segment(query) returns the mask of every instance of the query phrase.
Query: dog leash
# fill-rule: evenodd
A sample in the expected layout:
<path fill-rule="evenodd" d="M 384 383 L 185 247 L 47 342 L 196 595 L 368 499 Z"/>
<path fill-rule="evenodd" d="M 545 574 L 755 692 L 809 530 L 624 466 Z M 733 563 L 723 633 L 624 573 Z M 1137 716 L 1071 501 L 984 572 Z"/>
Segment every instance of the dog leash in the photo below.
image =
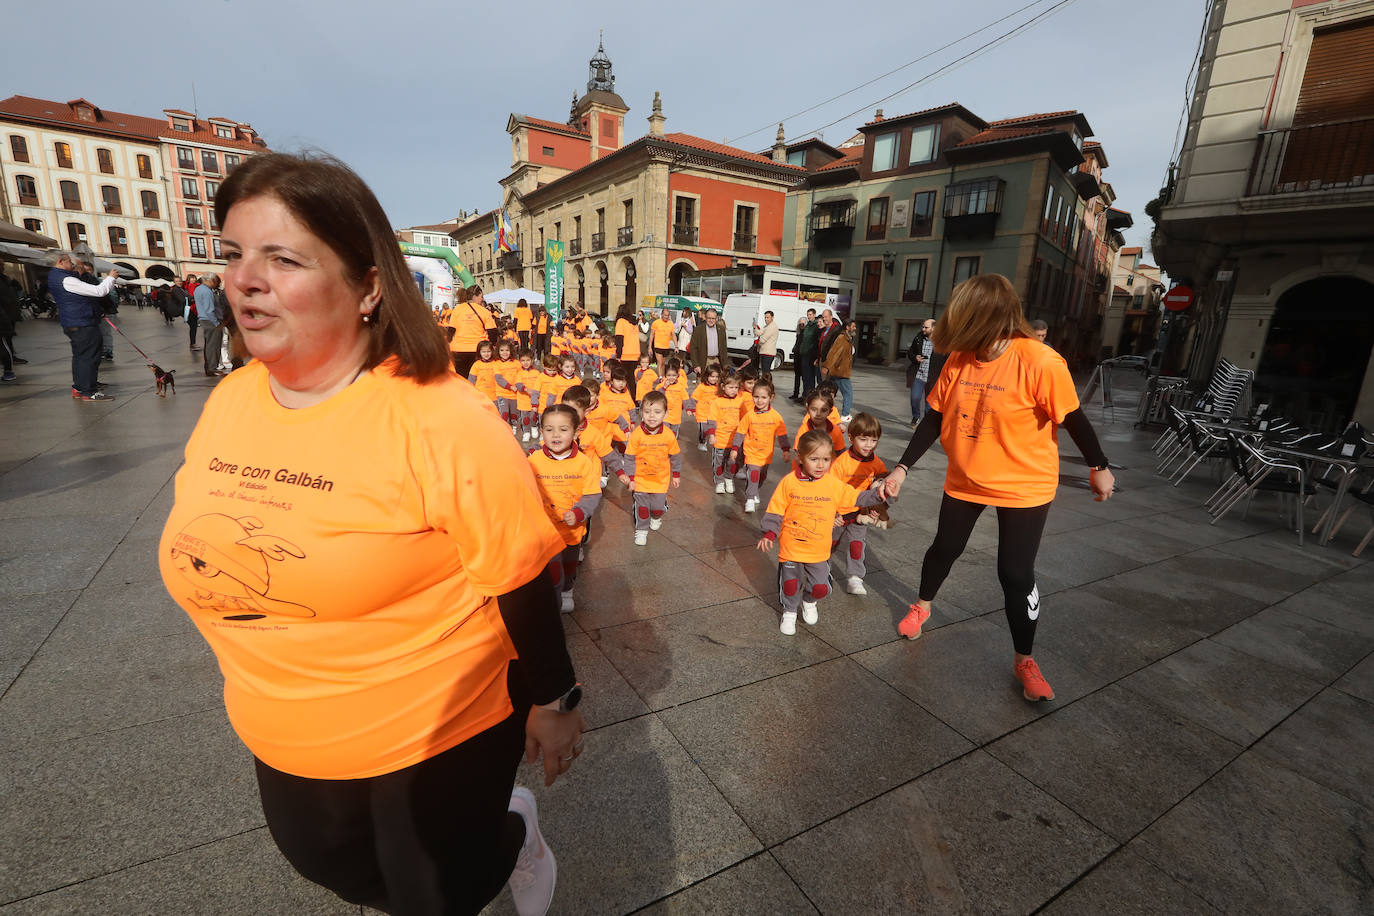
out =
<path fill-rule="evenodd" d="M 107 323 L 127 341 L 144 358 L 149 367 L 156 367 L 156 365 L 141 348 L 140 348 L 115 324 L 111 320 L 108 316 L 102 316 L 103 320 Z"/>

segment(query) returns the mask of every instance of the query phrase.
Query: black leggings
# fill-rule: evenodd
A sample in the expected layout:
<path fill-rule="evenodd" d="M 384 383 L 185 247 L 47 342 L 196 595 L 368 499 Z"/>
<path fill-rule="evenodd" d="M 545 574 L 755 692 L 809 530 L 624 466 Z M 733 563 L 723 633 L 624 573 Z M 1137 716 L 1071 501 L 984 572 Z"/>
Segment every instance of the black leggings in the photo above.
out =
<path fill-rule="evenodd" d="M 258 784 L 268 827 L 278 847 L 300 875 L 329 889 L 349 903 L 365 905 L 392 914 L 477 914 L 500 892 L 512 872 L 526 832 L 523 818 L 507 809 L 524 743 L 524 712 L 519 706 L 513 715 L 450 750 L 399 771 L 370 778 L 339 780 L 310 779 L 282 773 L 256 760 Z"/>
<path fill-rule="evenodd" d="M 999 532 L 998 553 L 998 576 L 1004 592 L 1005 610 L 1016 653 L 1023 655 L 1031 654 L 1041 602 L 1035 582 L 1034 564 L 1051 503 L 1040 506 L 1027 508 L 997 507 Z M 922 567 L 919 595 L 923 601 L 931 602 L 948 575 L 954 562 L 963 552 L 976 521 L 985 507 L 981 504 L 961 500 L 944 494 L 935 539 L 925 555 Z"/>

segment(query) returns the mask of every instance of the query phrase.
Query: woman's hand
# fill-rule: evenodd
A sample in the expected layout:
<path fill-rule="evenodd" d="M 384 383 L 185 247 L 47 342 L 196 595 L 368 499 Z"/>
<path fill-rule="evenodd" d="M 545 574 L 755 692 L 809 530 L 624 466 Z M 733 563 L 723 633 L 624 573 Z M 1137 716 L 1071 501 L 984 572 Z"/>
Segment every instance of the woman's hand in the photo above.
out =
<path fill-rule="evenodd" d="M 901 487 L 907 476 L 907 472 L 905 468 L 900 466 L 893 468 L 883 482 L 883 491 L 887 499 L 896 499 L 900 491 Z"/>
<path fill-rule="evenodd" d="M 569 712 L 559 712 L 556 707 L 532 706 L 527 718 L 526 733 L 526 761 L 532 764 L 543 754 L 546 787 L 553 785 L 559 775 L 564 775 L 570 770 L 573 760 L 580 755 L 584 725 L 581 712 L 575 709 Z"/>
<path fill-rule="evenodd" d="M 1114 476 L 1109 468 L 1101 470 L 1092 470 L 1089 477 L 1090 487 L 1094 495 L 1094 501 L 1105 501 L 1111 498 L 1114 488 Z"/>

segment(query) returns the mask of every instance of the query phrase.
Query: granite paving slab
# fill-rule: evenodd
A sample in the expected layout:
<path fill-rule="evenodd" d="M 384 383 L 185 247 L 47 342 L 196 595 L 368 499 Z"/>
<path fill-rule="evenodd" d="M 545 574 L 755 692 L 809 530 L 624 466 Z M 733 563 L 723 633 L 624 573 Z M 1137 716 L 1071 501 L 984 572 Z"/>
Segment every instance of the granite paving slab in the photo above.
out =
<path fill-rule="evenodd" d="M 579 681 L 585 686 L 584 698 L 579 707 L 588 731 L 642 715 L 649 711 L 648 707 L 623 676 L 605 656 L 592 637 L 579 631 L 566 636 L 568 649 Z"/>
<path fill-rule="evenodd" d="M 1341 575 L 1325 580 L 1291 596 L 1274 606 L 1278 610 L 1295 613 L 1368 637 L 1374 637 L 1374 583 Z"/>
<path fill-rule="evenodd" d="M 5 692 L 81 593 L 76 590 L 68 590 L 5 598 L 5 609 L 0 615 L 0 698 Z"/>
<path fill-rule="evenodd" d="M 1374 811 L 1374 704 L 1329 688 L 1310 701 L 1263 738 L 1252 750 L 1369 808 Z"/>
<path fill-rule="evenodd" d="M 588 631 L 614 625 L 737 600 L 749 596 L 747 591 L 694 557 L 683 554 L 675 558 L 645 559 L 630 566 L 585 569 L 580 572 L 576 586 L 577 606 L 574 616 L 580 626 Z M 588 550 L 589 558 L 595 555 L 595 547 Z"/>
<path fill-rule="evenodd" d="M 765 852 L 723 871 L 638 912 L 643 916 L 697 916 L 704 913 L 713 916 L 801 916 L 818 912 L 772 856 Z"/>
<path fill-rule="evenodd" d="M 82 516 L 13 517 L 3 519 L 5 538 L 0 550 L 0 600 L 52 591 L 82 588 L 87 586 L 130 526 L 132 519 L 126 516 L 88 513 Z"/>
<path fill-rule="evenodd" d="M 1041 911 L 1044 916 L 1099 916 L 1104 913 L 1116 916 L 1173 916 L 1177 914 L 1216 913 L 1220 911 L 1154 866 L 1130 848 L 1123 848 L 1112 855 L 1071 886 Z"/>
<path fill-rule="evenodd" d="M 1191 620 L 1180 622 L 1163 614 L 1157 614 L 1151 605 L 1132 598 L 1129 588 L 1111 579 L 1095 584 L 1065 591 L 1042 599 L 1036 644 L 1037 652 L 1049 650 L 1104 683 L 1122 677 L 1194 642 L 1203 635 L 1203 628 Z"/>
<path fill-rule="evenodd" d="M 973 746 L 853 661 L 840 658 L 671 709 L 659 715 L 755 833 L 769 846 L 969 750 Z"/>
<path fill-rule="evenodd" d="M 797 836 L 773 850 L 776 858 L 822 913 L 850 914 L 1031 912 L 1115 847 L 1112 841 L 1073 812 L 984 753 L 978 750 Z"/>
<path fill-rule="evenodd" d="M 833 568 L 837 590 L 820 605 L 820 616 L 817 624 L 810 628 L 813 633 L 844 653 L 850 654 L 901 638 L 896 626 L 906 615 L 917 596 L 920 568 L 909 566 L 869 573 L 864 580 L 867 596 L 852 596 L 845 592 L 843 566 L 836 564 Z M 970 618 L 973 614 L 951 602 L 941 600 L 925 626 L 927 633 L 954 622 Z"/>
<path fill-rule="evenodd" d="M 1229 628 L 1215 637 L 1216 641 L 1261 660 L 1328 682 L 1341 675 L 1374 648 L 1374 636 L 1365 636 L 1327 624 L 1304 615 L 1286 612 L 1277 608 L 1269 608 Z"/>
<path fill-rule="evenodd" d="M 1374 654 L 1371 654 L 1348 671 L 1334 686 L 1339 689 L 1351 695 L 1365 700 L 1374 703 Z"/>

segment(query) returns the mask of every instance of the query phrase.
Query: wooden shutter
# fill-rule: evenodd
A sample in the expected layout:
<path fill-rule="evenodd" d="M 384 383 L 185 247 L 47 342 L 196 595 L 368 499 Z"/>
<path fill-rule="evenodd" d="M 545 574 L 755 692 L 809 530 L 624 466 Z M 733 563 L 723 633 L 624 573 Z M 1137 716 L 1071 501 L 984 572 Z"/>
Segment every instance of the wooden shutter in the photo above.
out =
<path fill-rule="evenodd" d="M 1374 21 L 1367 20 L 1359 24 L 1315 31 L 1294 118 L 1294 126 L 1303 126 L 1339 120 L 1374 116 Z"/>

